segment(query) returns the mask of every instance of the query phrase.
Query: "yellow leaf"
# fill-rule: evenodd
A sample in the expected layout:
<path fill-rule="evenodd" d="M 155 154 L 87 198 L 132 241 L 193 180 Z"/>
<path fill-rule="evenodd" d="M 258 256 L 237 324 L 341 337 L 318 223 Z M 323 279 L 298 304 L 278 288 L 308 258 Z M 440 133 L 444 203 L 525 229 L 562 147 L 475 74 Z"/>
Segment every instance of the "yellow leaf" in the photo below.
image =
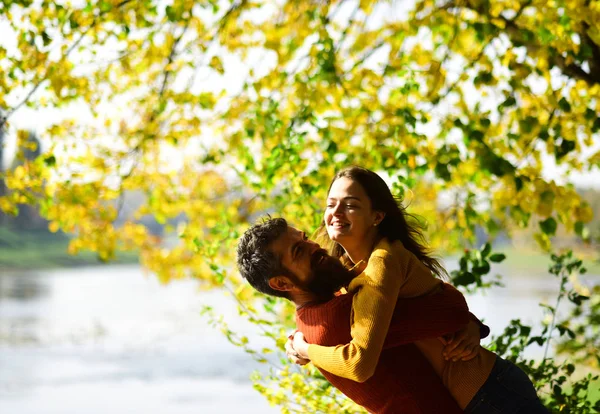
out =
<path fill-rule="evenodd" d="M 51 222 L 50 222 L 48 227 L 49 229 L 52 233 L 56 233 L 60 228 L 59 222 L 53 221 Z"/>
<path fill-rule="evenodd" d="M 216 55 L 212 57 L 210 62 L 209 65 L 212 69 L 216 70 L 219 74 L 224 74 L 224 68 L 221 59 L 217 56 Z"/>

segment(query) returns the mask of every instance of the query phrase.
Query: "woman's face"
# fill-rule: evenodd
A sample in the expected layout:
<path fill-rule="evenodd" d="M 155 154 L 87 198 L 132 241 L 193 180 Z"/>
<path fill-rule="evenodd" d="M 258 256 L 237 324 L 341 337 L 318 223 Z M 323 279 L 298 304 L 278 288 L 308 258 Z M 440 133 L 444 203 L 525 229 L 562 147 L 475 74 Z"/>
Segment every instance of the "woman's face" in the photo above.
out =
<path fill-rule="evenodd" d="M 377 230 L 375 226 L 383 219 L 383 213 L 374 211 L 371 206 L 371 202 L 362 186 L 357 182 L 346 177 L 342 177 L 333 182 L 329 192 L 324 216 L 324 220 L 329 237 L 342 245 L 355 243 L 366 239 L 369 234 L 376 233 Z"/>

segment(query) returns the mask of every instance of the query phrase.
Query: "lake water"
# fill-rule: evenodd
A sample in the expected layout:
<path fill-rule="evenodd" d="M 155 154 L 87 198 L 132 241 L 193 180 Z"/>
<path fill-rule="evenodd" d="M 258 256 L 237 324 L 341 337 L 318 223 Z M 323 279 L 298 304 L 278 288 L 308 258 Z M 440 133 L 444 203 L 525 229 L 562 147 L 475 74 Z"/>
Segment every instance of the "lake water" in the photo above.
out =
<path fill-rule="evenodd" d="M 142 413 L 146 414 L 229 413 L 276 413 L 278 409 L 271 406 L 254 390 L 248 378 L 251 372 L 261 367 L 242 351 L 232 345 L 199 314 L 203 305 L 212 305 L 236 329 L 248 334 L 255 343 L 263 340 L 238 315 L 231 301 L 217 292 L 199 292 L 193 280 L 176 281 L 164 287 L 152 275 L 145 275 L 138 266 L 107 266 L 47 271 L 11 272 L 0 270 L 0 412 L 11 414 L 99 414 Z M 484 295 L 468 296 L 470 309 L 488 324 L 494 332 L 500 332 L 510 319 L 519 318 L 529 323 L 543 317 L 538 302 L 553 300 L 559 286 L 553 277 L 507 274 L 506 288 L 494 288 Z M 531 349 L 532 355 L 541 355 L 541 349 Z"/>

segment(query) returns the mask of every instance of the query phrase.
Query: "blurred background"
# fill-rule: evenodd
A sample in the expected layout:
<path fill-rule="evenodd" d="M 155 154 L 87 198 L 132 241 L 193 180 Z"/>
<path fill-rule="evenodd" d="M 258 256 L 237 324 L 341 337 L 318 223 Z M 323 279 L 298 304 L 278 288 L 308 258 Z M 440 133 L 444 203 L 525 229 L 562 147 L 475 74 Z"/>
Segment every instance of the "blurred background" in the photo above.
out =
<path fill-rule="evenodd" d="M 238 236 L 265 212 L 284 216 L 309 232 L 318 227 L 328 183 L 337 169 L 353 162 L 379 172 L 427 226 L 427 237 L 466 296 L 472 312 L 490 326 L 493 335 L 482 342 L 490 347 L 522 335 L 501 351 L 528 368 L 544 398 L 566 413 L 590 413 L 600 394 L 598 380 L 578 390 L 573 383 L 599 371 L 600 316 L 600 39 L 598 2 L 583 0 L 264 0 L 124 0 L 0 1 L 0 413 L 18 414 L 351 412 L 358 410 L 324 383 L 317 373 L 288 366 L 281 349 L 293 323 L 291 306 L 256 294 L 241 280 L 232 263 Z M 583 261 L 557 277 L 548 273 L 552 255 L 571 250 Z M 491 251 L 507 256 L 497 264 L 487 260 Z M 577 373 L 562 365 L 569 357 L 577 366 Z M 559 326 L 548 336 L 553 311 Z M 532 326 L 531 335 L 510 321 Z M 469 256 L 468 272 L 459 264 Z M 542 371 L 556 362 L 557 372 Z"/>

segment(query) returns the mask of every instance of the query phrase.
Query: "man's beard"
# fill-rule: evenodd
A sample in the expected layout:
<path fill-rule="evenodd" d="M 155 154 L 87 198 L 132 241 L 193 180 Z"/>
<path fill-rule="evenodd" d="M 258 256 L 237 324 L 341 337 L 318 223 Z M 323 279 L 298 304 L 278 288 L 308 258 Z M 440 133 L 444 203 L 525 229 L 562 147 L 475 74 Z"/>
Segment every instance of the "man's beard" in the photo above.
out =
<path fill-rule="evenodd" d="M 319 249 L 311 255 L 311 266 L 312 276 L 310 282 L 303 284 L 305 289 L 317 296 L 319 302 L 325 302 L 331 300 L 338 291 L 343 287 L 347 287 L 356 275 L 344 267 L 340 260 L 331 256 L 323 249 Z"/>

